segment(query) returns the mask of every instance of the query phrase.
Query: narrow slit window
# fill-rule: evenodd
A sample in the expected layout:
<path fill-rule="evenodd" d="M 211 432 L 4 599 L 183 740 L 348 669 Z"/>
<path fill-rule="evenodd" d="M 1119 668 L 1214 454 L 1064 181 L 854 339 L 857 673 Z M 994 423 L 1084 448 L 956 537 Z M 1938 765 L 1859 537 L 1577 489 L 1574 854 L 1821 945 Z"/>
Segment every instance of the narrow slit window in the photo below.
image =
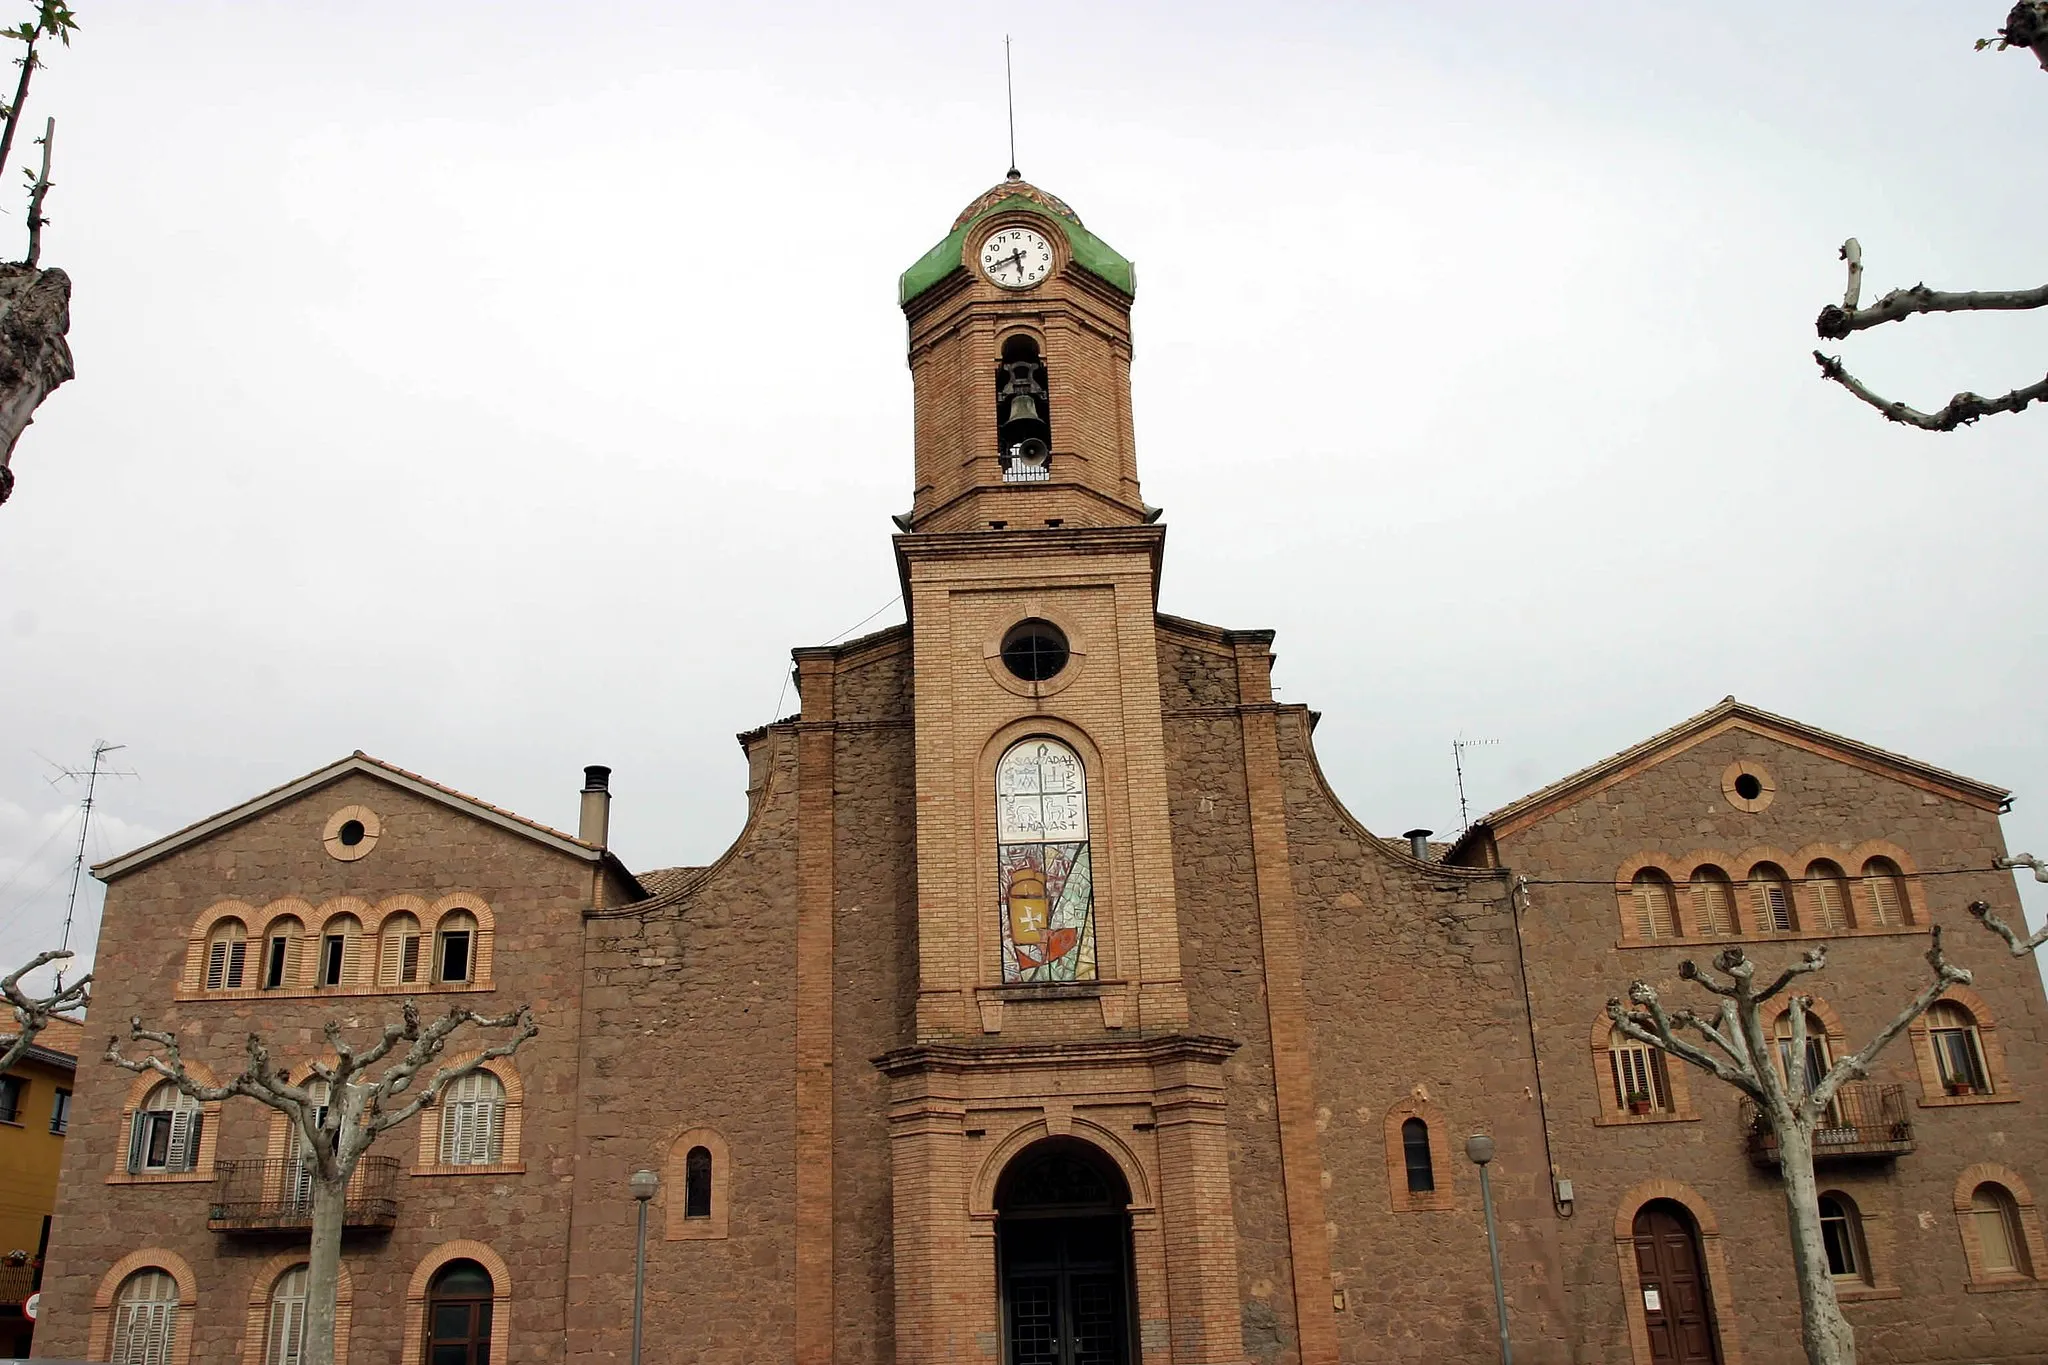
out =
<path fill-rule="evenodd" d="M 685 1160 L 685 1219 L 710 1219 L 712 1210 L 713 1161 L 709 1148 L 695 1145 L 687 1152 Z"/>
<path fill-rule="evenodd" d="M 1408 1192 L 1413 1193 L 1431 1193 L 1436 1189 L 1428 1125 L 1423 1119 L 1410 1117 L 1402 1123 L 1402 1145 Z"/>

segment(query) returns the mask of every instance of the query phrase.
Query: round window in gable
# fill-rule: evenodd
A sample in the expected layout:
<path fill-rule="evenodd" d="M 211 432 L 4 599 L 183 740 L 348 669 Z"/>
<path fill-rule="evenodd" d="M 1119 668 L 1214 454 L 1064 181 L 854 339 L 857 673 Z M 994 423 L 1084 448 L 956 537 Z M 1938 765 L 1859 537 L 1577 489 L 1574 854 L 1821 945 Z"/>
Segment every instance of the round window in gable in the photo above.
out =
<path fill-rule="evenodd" d="M 369 855 L 381 835 L 381 821 L 374 811 L 362 805 L 350 805 L 335 811 L 327 818 L 322 834 L 322 844 L 328 855 L 340 861 L 354 861 Z"/>
<path fill-rule="evenodd" d="M 1036 683 L 1051 679 L 1066 667 L 1070 657 L 1066 635 L 1051 622 L 1034 618 L 1019 623 L 1004 636 L 1000 653 L 1007 670 L 1021 681 Z"/>
<path fill-rule="evenodd" d="M 1725 769 L 1722 778 L 1722 787 L 1724 795 L 1735 809 L 1748 813 L 1759 813 L 1771 804 L 1776 792 L 1775 780 L 1764 766 L 1750 760 L 1737 760 Z"/>

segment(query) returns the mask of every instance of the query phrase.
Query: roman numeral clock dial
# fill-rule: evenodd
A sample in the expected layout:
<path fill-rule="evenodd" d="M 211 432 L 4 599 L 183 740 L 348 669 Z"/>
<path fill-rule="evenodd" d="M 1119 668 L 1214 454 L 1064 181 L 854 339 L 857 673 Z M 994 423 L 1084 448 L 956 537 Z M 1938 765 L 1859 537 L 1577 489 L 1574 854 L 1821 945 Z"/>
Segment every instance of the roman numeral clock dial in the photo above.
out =
<path fill-rule="evenodd" d="M 1007 289 L 1024 289 L 1039 283 L 1050 273 L 1054 259 L 1051 244 L 1042 234 L 1027 228 L 1006 228 L 991 235 L 982 243 L 979 255 L 982 272 L 994 283 Z"/>

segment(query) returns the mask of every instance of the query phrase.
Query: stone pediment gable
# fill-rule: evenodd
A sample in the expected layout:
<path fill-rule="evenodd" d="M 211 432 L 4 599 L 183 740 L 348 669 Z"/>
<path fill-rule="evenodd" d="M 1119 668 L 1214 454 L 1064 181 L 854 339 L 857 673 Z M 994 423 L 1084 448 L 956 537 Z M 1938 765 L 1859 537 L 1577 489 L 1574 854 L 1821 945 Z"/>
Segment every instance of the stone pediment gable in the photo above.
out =
<path fill-rule="evenodd" d="M 281 785 L 250 800 L 210 816 L 134 850 L 93 866 L 93 875 L 107 883 L 318 792 L 350 776 L 359 774 L 451 809 L 586 863 L 609 862 L 617 873 L 631 882 L 631 874 L 602 848 L 414 773 L 356 751 L 350 756 Z"/>
<path fill-rule="evenodd" d="M 1730 732 L 1747 733 L 1989 812 L 2000 812 L 2010 794 L 2005 790 L 1886 750 L 1741 703 L 1731 696 L 1712 708 L 1482 817 L 1449 855 L 1456 858 L 1482 830 L 1497 839 L 1506 837 Z"/>

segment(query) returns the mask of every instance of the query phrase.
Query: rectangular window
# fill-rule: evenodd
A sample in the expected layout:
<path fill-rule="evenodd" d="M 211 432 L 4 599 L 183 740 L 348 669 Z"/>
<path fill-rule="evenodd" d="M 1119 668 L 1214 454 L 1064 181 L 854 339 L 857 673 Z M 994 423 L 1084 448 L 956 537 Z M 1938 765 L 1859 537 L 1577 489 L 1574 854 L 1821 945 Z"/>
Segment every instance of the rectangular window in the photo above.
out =
<path fill-rule="evenodd" d="M 344 935 L 332 934 L 324 937 L 322 944 L 322 961 L 320 981 L 321 986 L 340 986 L 343 982 L 343 971 L 345 959 L 346 939 Z"/>
<path fill-rule="evenodd" d="M 1964 1028 L 1932 1029 L 1931 1037 L 1942 1080 L 1947 1087 L 1968 1086 L 1980 1093 L 1990 1093 L 1977 1046 L 1974 1030 Z"/>
<path fill-rule="evenodd" d="M 50 1128 L 52 1134 L 63 1135 L 68 1131 L 68 1117 L 72 1094 L 71 1090 L 59 1088 L 55 1091 Z"/>
<path fill-rule="evenodd" d="M 1665 1066 L 1661 1054 L 1643 1045 L 1617 1048 L 1610 1053 L 1614 1075 L 1616 1104 L 1623 1109 L 1633 1109 L 1645 1101 L 1652 1110 L 1660 1111 L 1669 1109 Z"/>
<path fill-rule="evenodd" d="M 20 1077 L 0 1077 L 0 1122 L 18 1122 L 27 1083 Z"/>
<path fill-rule="evenodd" d="M 439 979 L 444 982 L 459 983 L 469 981 L 470 966 L 471 934 L 466 930 L 445 932 L 440 935 L 440 966 Z"/>
<path fill-rule="evenodd" d="M 187 1172 L 195 1169 L 204 1114 L 197 1110 L 147 1110 L 134 1115 L 128 1168 L 131 1173 Z"/>
<path fill-rule="evenodd" d="M 290 941 L 288 937 L 281 935 L 269 938 L 264 970 L 263 989 L 278 989 L 286 984 L 288 954 Z"/>

